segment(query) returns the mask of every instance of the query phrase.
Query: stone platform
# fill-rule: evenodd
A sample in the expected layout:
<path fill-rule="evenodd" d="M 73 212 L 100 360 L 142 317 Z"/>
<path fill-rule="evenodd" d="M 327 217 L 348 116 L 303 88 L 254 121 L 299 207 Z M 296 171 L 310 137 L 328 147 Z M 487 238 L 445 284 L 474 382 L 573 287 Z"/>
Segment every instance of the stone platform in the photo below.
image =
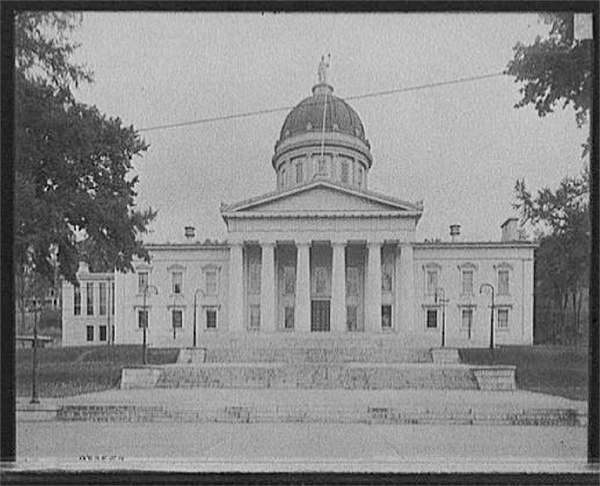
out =
<path fill-rule="evenodd" d="M 587 424 L 587 410 L 586 403 L 548 395 L 523 391 L 505 392 L 490 392 L 475 390 L 320 390 L 295 389 L 291 390 L 211 389 L 154 389 L 150 390 L 116 390 L 87 394 L 63 399 L 56 409 L 56 419 L 68 421 L 130 422 L 251 423 L 344 423 L 438 425 L 445 424 L 482 425 L 583 426 Z"/>
<path fill-rule="evenodd" d="M 461 364 L 456 349 L 397 348 L 385 341 L 363 342 L 362 346 L 349 342 L 343 348 L 337 340 L 302 341 L 301 345 L 286 345 L 285 340 L 269 346 L 259 342 L 245 345 L 233 344 L 211 348 L 181 349 L 176 364 L 123 369 L 121 384 L 121 389 L 166 388 L 179 388 L 344 389 L 378 390 L 383 389 L 411 389 L 516 390 L 514 367 L 507 366 L 497 367 L 473 366 Z"/>

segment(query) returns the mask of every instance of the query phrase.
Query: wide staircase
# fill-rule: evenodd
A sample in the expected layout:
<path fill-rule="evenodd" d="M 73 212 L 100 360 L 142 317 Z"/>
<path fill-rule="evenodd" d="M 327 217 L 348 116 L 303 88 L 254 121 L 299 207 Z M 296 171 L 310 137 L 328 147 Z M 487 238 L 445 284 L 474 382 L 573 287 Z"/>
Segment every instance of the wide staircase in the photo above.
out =
<path fill-rule="evenodd" d="M 201 350 L 181 350 L 177 364 L 163 366 L 155 385 L 158 388 L 281 388 L 318 389 L 358 389 L 363 390 L 386 389 L 478 389 L 477 382 L 470 368 L 459 364 L 457 356 L 454 363 L 434 363 L 430 349 L 408 349 L 389 346 L 356 346 L 352 347 L 332 346 L 328 342 L 309 346 L 304 343 L 296 347 L 224 347 Z"/>
<path fill-rule="evenodd" d="M 586 418 L 568 403 L 557 406 L 553 401 L 538 399 L 535 403 L 516 394 L 515 368 L 510 366 L 480 367 L 461 363 L 457 349 L 410 348 L 384 336 L 367 340 L 349 338 L 305 338 L 301 340 L 277 337 L 273 342 L 262 339 L 225 340 L 202 343 L 206 347 L 181 349 L 176 364 L 123 369 L 120 389 L 71 400 L 58 410 L 57 419 L 68 420 L 145 422 L 152 421 L 248 423 L 267 422 L 374 423 L 406 424 L 583 425 Z"/>

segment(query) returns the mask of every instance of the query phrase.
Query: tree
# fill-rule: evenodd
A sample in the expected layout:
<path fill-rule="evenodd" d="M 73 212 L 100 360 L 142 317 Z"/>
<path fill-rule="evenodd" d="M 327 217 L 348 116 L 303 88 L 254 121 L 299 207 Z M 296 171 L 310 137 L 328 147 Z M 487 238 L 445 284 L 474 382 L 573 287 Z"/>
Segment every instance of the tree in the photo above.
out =
<path fill-rule="evenodd" d="M 576 122 L 581 128 L 587 120 L 591 102 L 593 80 L 592 71 L 592 39 L 578 40 L 574 38 L 574 13 L 558 13 L 541 15 L 545 22 L 552 25 L 548 37 L 543 39 L 538 36 L 532 45 L 527 46 L 518 42 L 514 48 L 514 58 L 509 62 L 505 73 L 515 77 L 515 82 L 525 84 L 519 91 L 524 97 L 514 106 L 518 108 L 533 104 L 541 118 L 552 112 L 561 101 L 564 108 L 572 104 L 576 114 Z"/>
<path fill-rule="evenodd" d="M 527 189 L 523 180 L 517 181 L 515 187 L 517 202 L 513 205 L 522 214 L 522 219 L 540 229 L 539 246 L 536 256 L 535 267 L 535 282 L 536 324 L 538 335 L 544 334 L 552 340 L 567 341 L 577 339 L 581 332 L 581 312 L 585 291 L 588 287 L 591 235 L 589 212 L 589 170 L 586 169 L 580 177 L 565 177 L 555 191 L 545 188 L 538 191 L 537 196 L 533 197 Z"/>
<path fill-rule="evenodd" d="M 138 210 L 135 206 L 137 178 L 130 175 L 132 157 L 142 154 L 148 147 L 132 126 L 124 127 L 120 119 L 106 116 L 95 107 L 77 102 L 71 89 L 82 82 L 91 82 L 92 74 L 85 66 L 71 63 L 70 56 L 78 46 L 69 41 L 68 34 L 79 24 L 75 14 L 50 12 L 20 13 L 16 18 L 15 29 L 16 50 L 15 101 L 15 259 L 18 274 L 24 275 L 31 270 L 48 280 L 53 280 L 57 265 L 59 274 L 74 283 L 80 254 L 79 241 L 88 240 L 95 250 L 95 258 L 105 268 L 129 271 L 133 257 L 149 258 L 140 238 L 156 214 L 152 209 Z"/>
<path fill-rule="evenodd" d="M 591 237 L 589 206 L 590 171 L 586 169 L 580 177 L 566 177 L 555 191 L 548 188 L 542 188 L 534 198 L 528 190 L 523 180 L 517 181 L 515 187 L 517 203 L 513 206 L 521 212 L 522 219 L 537 228 L 539 233 L 539 247 L 536 253 L 535 272 L 536 331 L 548 334 L 550 339 L 565 341 L 572 335 L 576 338 L 580 331 L 581 310 L 584 292 L 588 285 Z M 553 112 L 557 105 L 573 106 L 577 125 L 581 127 L 588 121 L 592 94 L 592 57 L 593 47 L 591 39 L 576 39 L 574 33 L 574 13 L 542 14 L 545 22 L 550 25 L 549 36 L 543 39 L 538 36 L 532 45 L 526 46 L 519 42 L 514 49 L 515 53 L 505 72 L 515 77 L 515 82 L 524 84 L 520 89 L 523 98 L 514 106 L 518 109 L 532 104 L 541 118 Z M 584 147 L 583 157 L 589 153 L 590 141 L 590 137 Z"/>

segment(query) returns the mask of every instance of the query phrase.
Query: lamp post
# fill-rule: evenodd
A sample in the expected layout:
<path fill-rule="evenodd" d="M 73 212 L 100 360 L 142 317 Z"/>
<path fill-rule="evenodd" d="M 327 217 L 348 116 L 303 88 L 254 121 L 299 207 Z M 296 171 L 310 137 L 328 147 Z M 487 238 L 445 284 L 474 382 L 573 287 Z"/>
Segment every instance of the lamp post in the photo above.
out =
<path fill-rule="evenodd" d="M 441 347 L 445 347 L 445 332 L 446 328 L 445 309 L 446 304 L 449 300 L 445 298 L 445 290 L 441 287 L 437 287 L 435 293 L 435 302 L 441 302 L 442 306 L 442 340 Z M 438 294 L 441 294 L 441 298 L 438 298 Z"/>
<path fill-rule="evenodd" d="M 37 346 L 38 342 L 37 327 L 37 317 L 40 307 L 34 302 L 32 307 L 34 315 L 33 341 L 32 344 L 32 397 L 30 403 L 33 404 L 40 404 L 37 396 Z"/>
<path fill-rule="evenodd" d="M 149 289 L 153 289 L 156 294 L 158 294 L 158 289 L 153 285 L 146 285 L 143 292 L 143 307 L 144 313 L 143 332 L 142 355 L 142 360 L 144 365 L 148 364 L 147 363 L 147 331 L 148 323 L 149 319 L 147 309 L 147 294 Z"/>
<path fill-rule="evenodd" d="M 196 289 L 195 293 L 194 294 L 194 309 L 193 330 L 193 347 L 195 348 L 197 345 L 197 314 L 196 310 L 197 306 L 197 294 L 200 292 L 204 297 L 204 291 L 201 289 Z"/>
<path fill-rule="evenodd" d="M 495 291 L 494 286 L 488 283 L 485 283 L 480 286 L 480 295 L 482 292 L 484 287 L 489 287 L 491 290 L 491 303 L 490 336 L 490 349 L 494 350 L 494 319 L 495 297 Z"/>

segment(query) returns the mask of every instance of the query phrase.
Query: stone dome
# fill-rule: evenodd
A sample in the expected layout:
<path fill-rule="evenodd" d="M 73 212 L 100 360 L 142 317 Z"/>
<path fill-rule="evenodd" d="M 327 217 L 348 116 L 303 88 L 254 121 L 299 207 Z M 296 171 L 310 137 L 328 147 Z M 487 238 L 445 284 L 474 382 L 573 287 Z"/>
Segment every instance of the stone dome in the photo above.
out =
<path fill-rule="evenodd" d="M 353 108 L 343 100 L 333 95 L 333 89 L 330 85 L 322 83 L 313 86 L 313 95 L 301 101 L 287 116 L 280 132 L 280 142 L 296 135 L 312 132 L 323 132 L 323 116 L 325 99 L 327 104 L 325 126 L 325 131 L 342 133 L 356 137 L 366 143 L 364 126 L 359 116 Z"/>

